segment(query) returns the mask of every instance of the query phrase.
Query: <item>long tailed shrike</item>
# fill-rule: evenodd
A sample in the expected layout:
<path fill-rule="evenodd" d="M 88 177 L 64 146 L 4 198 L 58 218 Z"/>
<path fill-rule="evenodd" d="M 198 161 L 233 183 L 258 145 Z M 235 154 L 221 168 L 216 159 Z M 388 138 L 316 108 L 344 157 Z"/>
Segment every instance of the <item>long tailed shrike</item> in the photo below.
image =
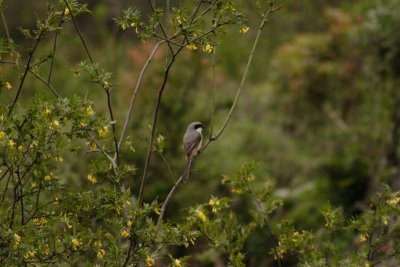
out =
<path fill-rule="evenodd" d="M 197 154 L 200 148 L 201 148 L 202 140 L 202 131 L 203 127 L 202 123 L 198 122 L 194 122 L 190 123 L 186 130 L 186 132 L 183 138 L 183 146 L 186 153 L 185 168 L 184 166 L 183 175 L 182 173 L 183 178 L 182 178 L 184 183 L 187 181 L 189 174 L 191 166 L 192 161 Z"/>

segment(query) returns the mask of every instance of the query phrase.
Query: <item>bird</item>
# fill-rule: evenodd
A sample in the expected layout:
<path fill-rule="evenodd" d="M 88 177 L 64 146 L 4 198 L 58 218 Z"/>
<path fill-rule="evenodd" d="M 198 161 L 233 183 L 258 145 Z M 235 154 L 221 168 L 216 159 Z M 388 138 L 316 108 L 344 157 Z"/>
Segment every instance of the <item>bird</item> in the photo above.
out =
<path fill-rule="evenodd" d="M 185 164 L 182 176 L 182 180 L 184 184 L 187 181 L 189 174 L 191 166 L 192 161 L 194 158 L 198 153 L 202 143 L 202 131 L 204 127 L 201 122 L 193 122 L 188 125 L 188 126 L 184 135 L 183 140 L 183 147 L 185 151 L 186 155 Z"/>

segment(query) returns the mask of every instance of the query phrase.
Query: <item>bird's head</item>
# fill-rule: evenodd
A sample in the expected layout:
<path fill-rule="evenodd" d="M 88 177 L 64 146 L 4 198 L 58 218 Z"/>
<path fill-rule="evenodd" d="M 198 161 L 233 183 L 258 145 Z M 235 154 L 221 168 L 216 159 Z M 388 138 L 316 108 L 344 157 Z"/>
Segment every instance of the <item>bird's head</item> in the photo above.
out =
<path fill-rule="evenodd" d="M 190 123 L 187 129 L 187 131 L 191 130 L 195 130 L 201 133 L 203 128 L 204 128 L 203 124 L 200 122 L 193 122 L 191 123 Z"/>

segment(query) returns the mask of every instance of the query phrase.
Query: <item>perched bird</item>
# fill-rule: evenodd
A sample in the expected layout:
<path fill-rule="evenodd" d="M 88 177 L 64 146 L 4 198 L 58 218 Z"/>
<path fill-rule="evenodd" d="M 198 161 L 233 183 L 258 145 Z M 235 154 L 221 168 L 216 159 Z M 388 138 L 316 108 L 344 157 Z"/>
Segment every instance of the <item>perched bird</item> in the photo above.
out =
<path fill-rule="evenodd" d="M 202 131 L 204 127 L 203 127 L 202 123 L 198 122 L 194 122 L 190 123 L 186 130 L 185 134 L 183 138 L 183 145 L 186 155 L 185 165 L 184 168 L 182 176 L 183 176 L 182 180 L 184 183 L 187 181 L 189 174 L 191 166 L 192 161 L 197 154 L 200 148 L 201 148 L 202 140 Z"/>

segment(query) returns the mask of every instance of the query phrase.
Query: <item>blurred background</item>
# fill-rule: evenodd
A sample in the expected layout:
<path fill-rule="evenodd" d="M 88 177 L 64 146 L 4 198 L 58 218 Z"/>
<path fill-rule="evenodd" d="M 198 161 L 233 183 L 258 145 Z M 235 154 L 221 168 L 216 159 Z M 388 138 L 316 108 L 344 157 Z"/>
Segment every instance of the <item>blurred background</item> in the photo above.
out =
<path fill-rule="evenodd" d="M 400 182 L 399 164 L 400 110 L 400 0 L 361 0 L 357 1 L 313 0 L 286 0 L 281 2 L 282 9 L 274 14 L 265 28 L 239 104 L 229 125 L 219 140 L 215 142 L 195 161 L 189 181 L 175 196 L 168 210 L 168 217 L 178 216 L 191 204 L 209 201 L 210 195 L 221 196 L 228 189 L 220 183 L 222 174 L 230 173 L 243 163 L 253 162 L 257 163 L 256 174 L 259 183 L 272 182 L 276 188 L 276 195 L 285 200 L 282 212 L 301 229 L 315 229 L 324 221 L 320 211 L 325 205 L 342 206 L 348 217 L 362 212 L 367 204 L 365 200 L 379 190 L 382 182 L 398 189 Z M 211 54 L 186 49 L 178 59 L 172 70 L 162 103 L 157 133 L 165 137 L 165 146 L 162 156 L 156 153 L 152 159 L 145 199 L 163 199 L 182 171 L 184 156 L 181 141 L 187 125 L 193 121 L 201 121 L 208 127 L 203 135 L 208 136 L 211 115 L 212 61 Z M 117 131 L 121 130 L 124 116 L 140 70 L 155 44 L 152 40 L 142 44 L 133 31 L 121 31 L 112 20 L 133 2 L 144 14 L 150 12 L 146 1 L 87 1 L 90 12 L 77 17 L 77 21 L 92 53 L 94 60 L 113 73 L 113 102 L 117 123 Z M 216 117 L 214 129 L 218 130 L 228 112 L 243 73 L 259 21 L 255 1 L 239 0 L 235 2 L 248 18 L 249 32 L 239 36 L 239 29 L 234 28 L 220 39 L 216 51 Z M 151 116 L 164 69 L 166 50 L 159 52 L 146 75 L 137 99 L 128 133 L 136 152 L 125 150 L 122 161 L 135 164 L 138 173 L 125 183 L 137 194 L 150 134 Z M 79 95 L 92 99 L 98 112 L 107 112 L 105 95 L 99 86 L 91 84 L 87 76 L 81 75 L 71 78 L 78 63 L 87 57 L 71 22 L 68 22 L 59 36 L 52 83 L 64 97 Z M 27 48 L 32 46 L 31 40 L 26 40 L 17 27 L 34 28 L 35 15 L 45 13 L 47 0 L 25 1 L 6 1 L 5 16 L 13 39 L 27 55 Z M 80 186 L 87 186 L 81 177 L 85 177 L 88 164 L 76 157 L 66 155 L 65 166 L 60 172 Z M 12 83 L 14 90 L 1 92 L 0 101 L 12 101 L 18 80 L 13 69 L 8 66 L 0 65 L 1 76 Z M 51 98 L 40 82 L 29 76 L 23 96 L 25 101 L 38 94 Z M 266 241 L 254 237 L 249 249 L 261 266 L 265 247 L 259 245 Z M 52 50 L 52 37 L 39 47 L 39 55 Z M 163 6 L 166 1 L 156 1 L 157 6 Z M 0 26 L 0 35 L 5 36 L 4 28 Z M 245 202 L 238 209 L 247 208 Z M 180 1 L 171 1 L 172 6 Z"/>

